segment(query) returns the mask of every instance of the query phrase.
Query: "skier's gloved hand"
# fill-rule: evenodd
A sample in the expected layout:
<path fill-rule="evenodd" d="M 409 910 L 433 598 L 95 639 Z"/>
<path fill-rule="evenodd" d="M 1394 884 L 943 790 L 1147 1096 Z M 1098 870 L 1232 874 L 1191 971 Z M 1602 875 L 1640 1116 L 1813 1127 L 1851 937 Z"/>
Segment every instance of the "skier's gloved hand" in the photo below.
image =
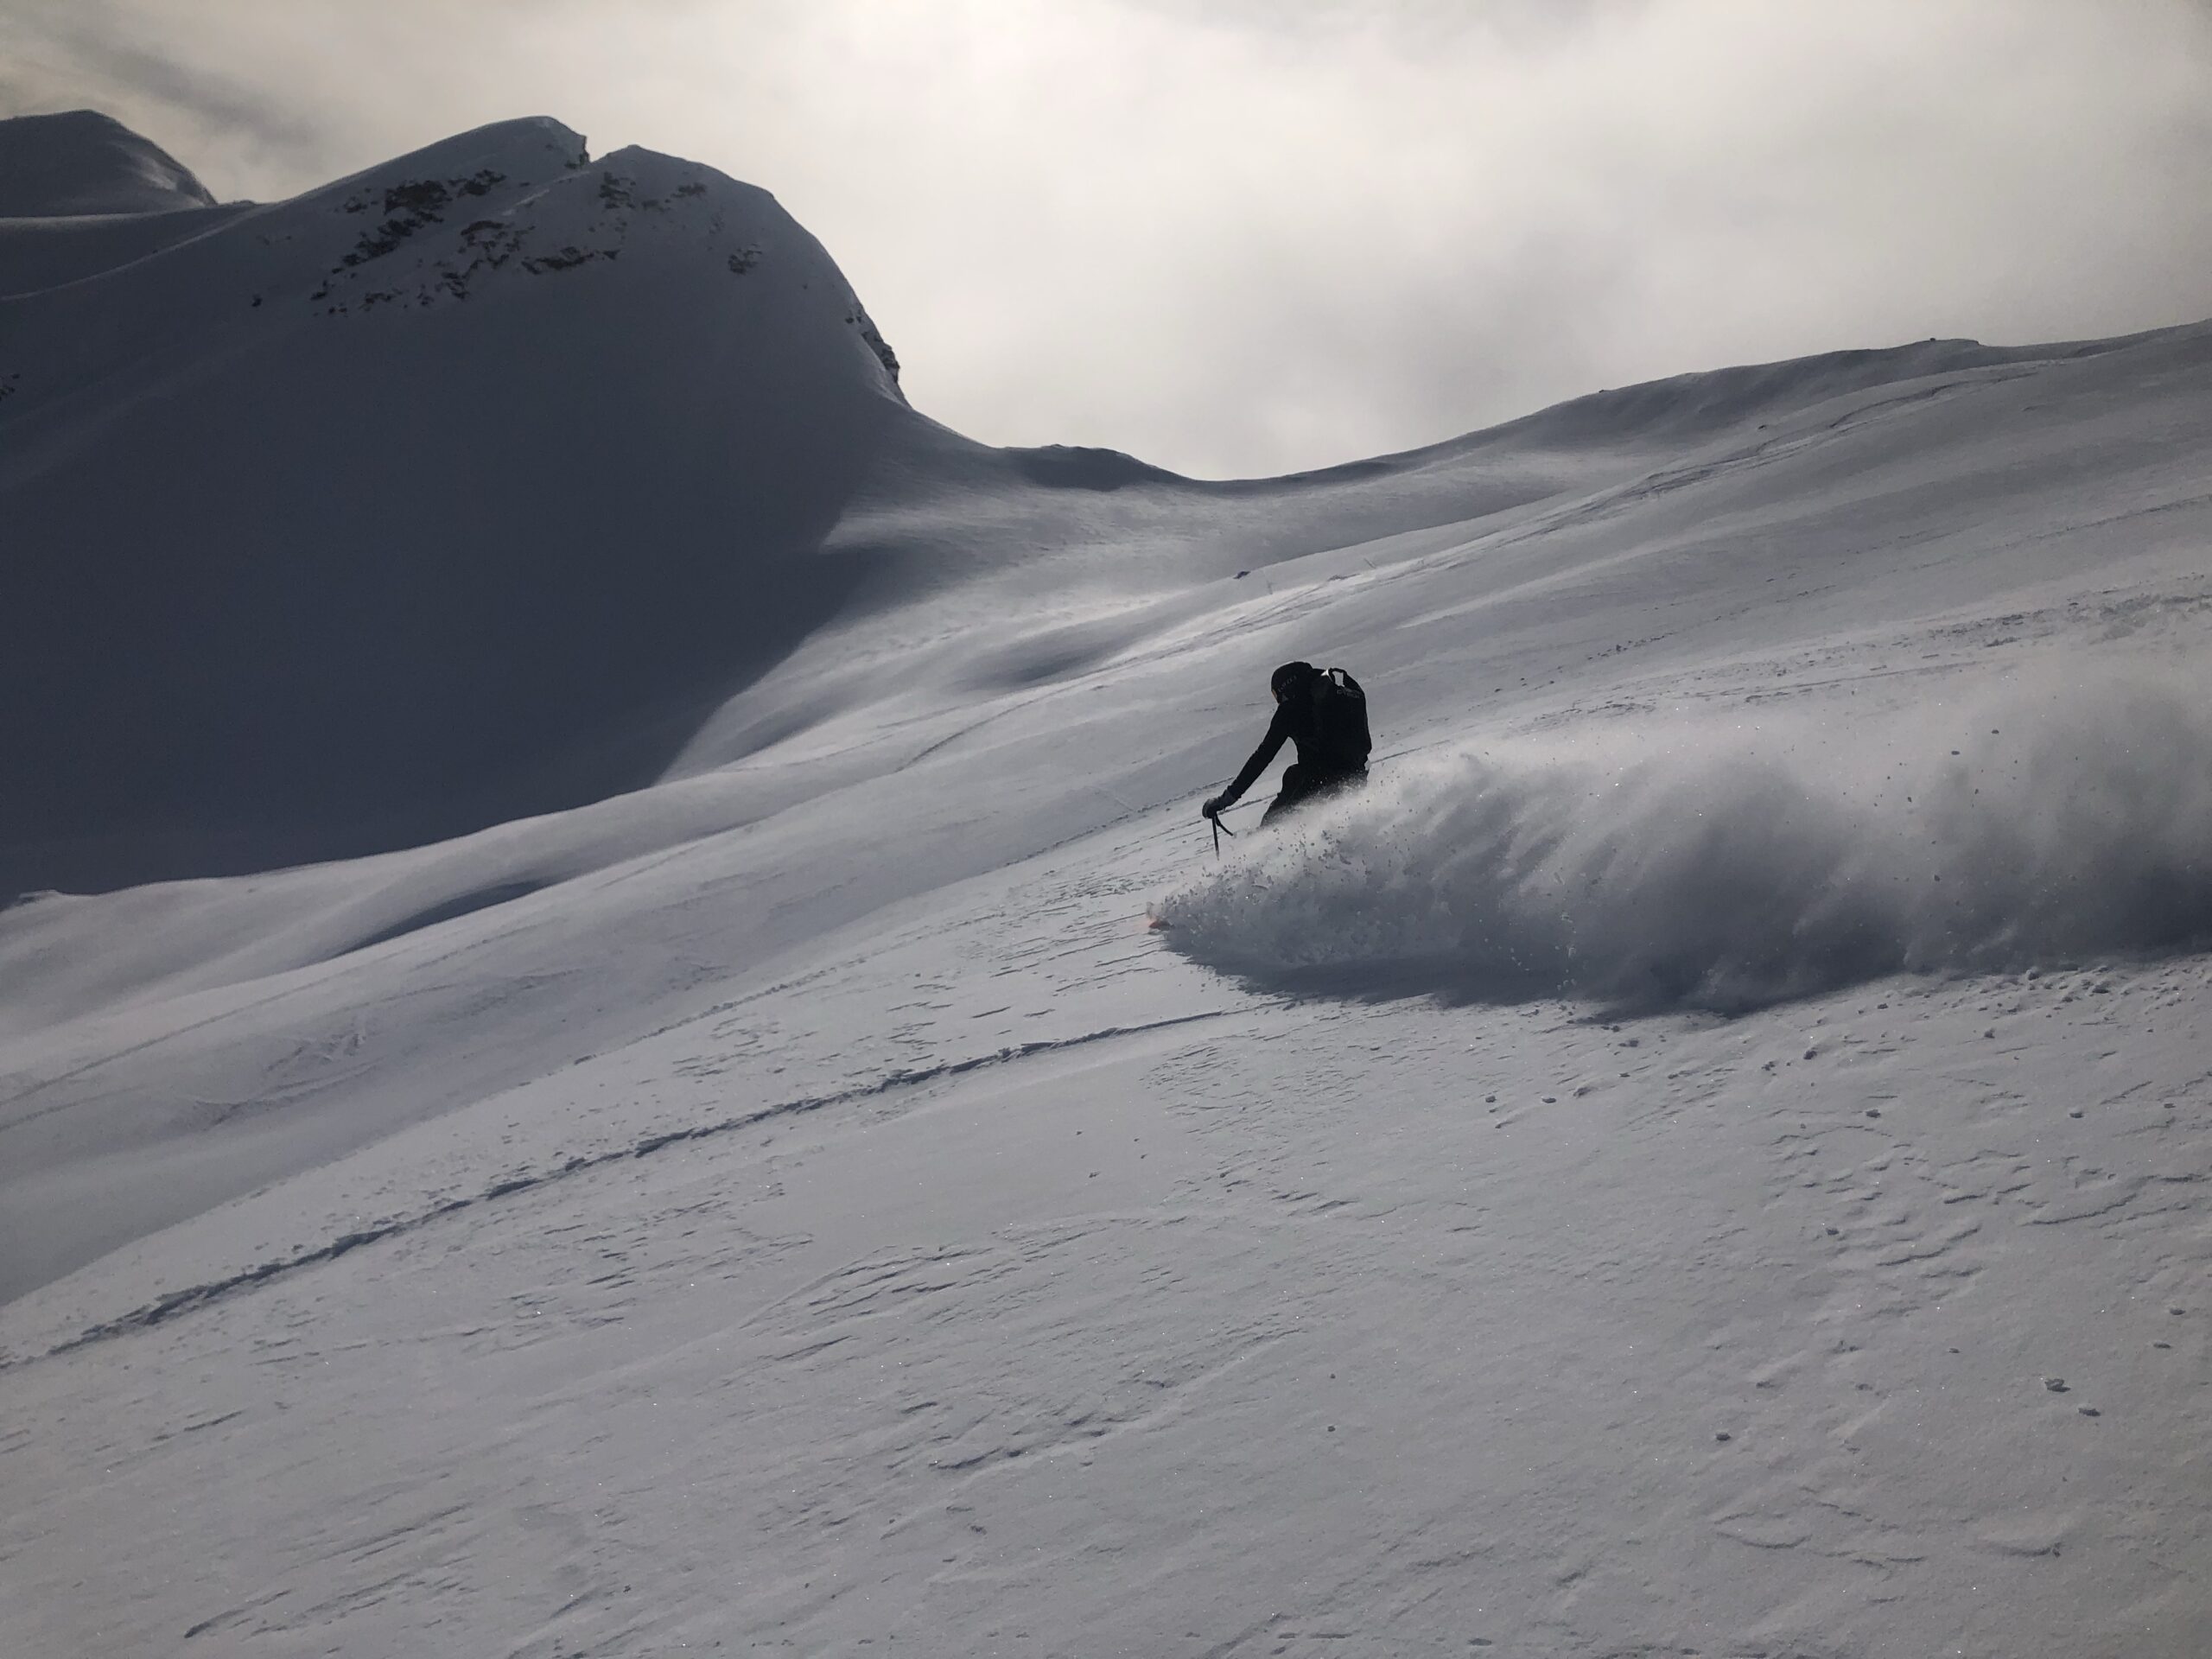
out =
<path fill-rule="evenodd" d="M 1223 797 L 1217 795 L 1207 799 L 1202 806 L 1202 816 L 1209 820 L 1216 818 L 1224 808 L 1225 803 Z"/>

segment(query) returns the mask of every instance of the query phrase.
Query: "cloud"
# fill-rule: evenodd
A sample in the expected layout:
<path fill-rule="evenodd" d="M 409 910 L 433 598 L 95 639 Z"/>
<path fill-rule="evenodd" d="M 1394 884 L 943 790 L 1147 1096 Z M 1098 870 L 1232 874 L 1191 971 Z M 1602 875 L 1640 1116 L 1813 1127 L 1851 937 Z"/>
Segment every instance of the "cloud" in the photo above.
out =
<path fill-rule="evenodd" d="M 35 29 L 27 18 L 0 19 L 0 116 L 92 106 L 133 124 L 175 130 L 180 149 L 219 151 L 235 171 L 245 156 L 266 158 L 264 168 L 245 161 L 248 170 L 289 171 L 315 151 L 321 134 L 319 121 L 304 111 L 292 108 L 282 93 L 181 61 L 135 43 L 120 10 L 105 0 L 83 0 L 46 18 Z"/>
<path fill-rule="evenodd" d="M 918 406 L 992 442 L 1099 442 L 1204 474 L 1286 471 L 1432 441 L 1602 385 L 1730 363 L 1950 334 L 2007 340 L 2100 335 L 2212 314 L 2212 10 L 2198 1 L 1903 0 L 1782 7 L 1756 0 L 1504 0 L 1484 7 L 1433 0 L 1284 8 L 1235 0 L 715 0 L 257 3 L 59 0 L 0 25 L 0 108 L 96 102 L 171 148 L 219 193 L 283 194 L 486 119 L 552 113 L 607 146 L 634 142 L 690 156 L 770 188 L 830 247 L 899 350 Z"/>

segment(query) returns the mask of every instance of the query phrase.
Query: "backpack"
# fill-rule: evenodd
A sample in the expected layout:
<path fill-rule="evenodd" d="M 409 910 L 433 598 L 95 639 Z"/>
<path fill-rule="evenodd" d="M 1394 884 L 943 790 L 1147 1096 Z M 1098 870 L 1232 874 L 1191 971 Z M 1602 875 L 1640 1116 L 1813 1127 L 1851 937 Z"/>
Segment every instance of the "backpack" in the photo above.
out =
<path fill-rule="evenodd" d="M 1364 771 L 1371 747 L 1365 696 L 1357 682 L 1342 668 L 1331 668 L 1317 674 L 1311 687 L 1316 744 L 1322 752 L 1318 760 L 1325 769 L 1350 772 Z"/>

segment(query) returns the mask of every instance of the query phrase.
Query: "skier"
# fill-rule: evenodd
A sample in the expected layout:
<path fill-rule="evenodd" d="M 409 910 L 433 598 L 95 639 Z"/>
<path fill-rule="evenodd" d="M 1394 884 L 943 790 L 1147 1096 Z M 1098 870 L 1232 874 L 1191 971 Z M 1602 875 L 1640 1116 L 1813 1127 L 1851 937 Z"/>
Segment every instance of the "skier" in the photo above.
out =
<path fill-rule="evenodd" d="M 1319 670 L 1303 661 L 1278 666 L 1270 678 L 1276 709 L 1266 735 L 1228 789 L 1205 802 L 1201 814 L 1211 820 L 1236 802 L 1274 759 L 1287 739 L 1296 743 L 1298 759 L 1284 773 L 1280 791 L 1262 816 L 1262 827 L 1308 802 L 1363 785 L 1370 746 L 1364 695 L 1357 683 L 1342 669 Z"/>

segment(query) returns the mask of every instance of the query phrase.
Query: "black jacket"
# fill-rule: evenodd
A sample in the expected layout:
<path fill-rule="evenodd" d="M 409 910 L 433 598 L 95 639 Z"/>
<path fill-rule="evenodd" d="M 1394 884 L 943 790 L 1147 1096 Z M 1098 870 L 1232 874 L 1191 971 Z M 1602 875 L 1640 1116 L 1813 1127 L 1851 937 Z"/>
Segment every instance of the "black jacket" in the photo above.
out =
<path fill-rule="evenodd" d="M 1298 761 L 1314 781 L 1353 777 L 1365 771 L 1367 756 L 1363 747 L 1357 753 L 1337 751 L 1325 737 L 1315 700 L 1327 676 L 1319 673 L 1295 687 L 1277 705 L 1266 735 L 1218 801 L 1223 809 L 1238 800 L 1278 754 L 1286 740 L 1297 745 Z"/>

